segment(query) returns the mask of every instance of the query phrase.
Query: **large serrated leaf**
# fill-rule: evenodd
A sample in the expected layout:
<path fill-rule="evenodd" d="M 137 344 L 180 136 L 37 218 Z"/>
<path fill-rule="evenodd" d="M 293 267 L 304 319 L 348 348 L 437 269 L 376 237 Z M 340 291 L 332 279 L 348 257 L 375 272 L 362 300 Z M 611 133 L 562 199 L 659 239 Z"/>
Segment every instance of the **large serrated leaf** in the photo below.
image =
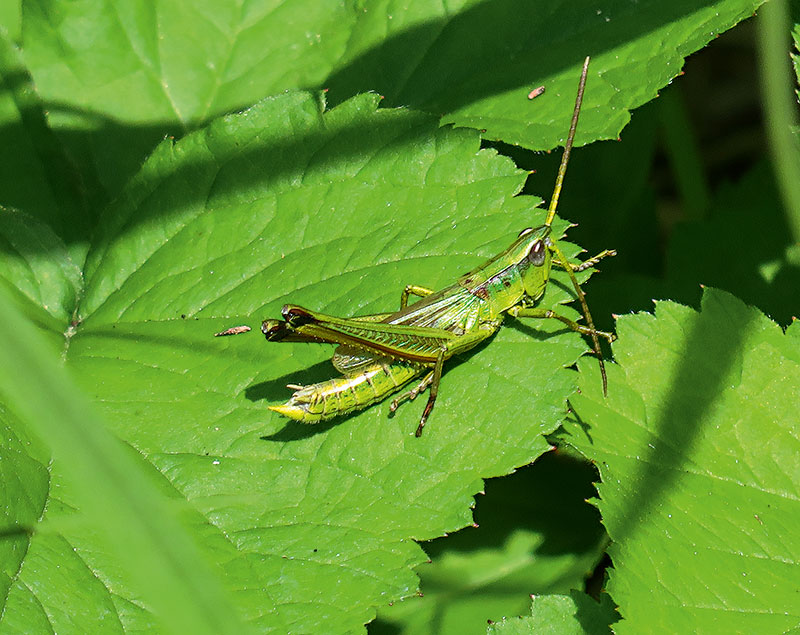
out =
<path fill-rule="evenodd" d="M 506 247 L 521 229 L 541 221 L 544 212 L 532 208 L 537 199 L 516 196 L 526 175 L 492 150 L 481 150 L 477 132 L 439 127 L 436 118 L 403 110 L 376 110 L 378 97 L 365 94 L 326 112 L 317 95 L 292 92 L 220 120 L 180 141 L 161 144 L 117 202 L 106 211 L 88 257 L 75 317 L 62 355 L 80 385 L 102 409 L 112 429 L 164 477 L 169 494 L 187 500 L 205 522 L 195 525 L 196 541 L 225 561 L 225 579 L 243 616 L 261 630 L 331 632 L 353 630 L 373 618 L 376 606 L 414 593 L 418 582 L 410 567 L 426 557 L 411 539 L 428 539 L 471 523 L 472 496 L 482 488 L 482 478 L 504 474 L 533 460 L 549 447 L 542 437 L 560 424 L 575 376 L 566 369 L 586 350 L 581 338 L 553 324 L 512 322 L 488 345 L 448 365 L 434 414 L 422 439 L 413 436 L 422 403 L 406 404 L 391 418 L 386 402 L 331 424 L 302 427 L 267 411 L 266 405 L 289 397 L 285 383 L 323 379 L 336 374 L 329 362 L 330 346 L 267 343 L 257 334 L 214 340 L 223 327 L 275 317 L 286 300 L 342 315 L 394 310 L 405 283 L 439 287 Z M 47 611 L 49 567 L 23 568 L 15 588 L 31 590 Z M 146 615 L 121 609 L 134 601 L 125 587 L 113 604 L 123 629 L 148 620 Z M 571 300 L 569 279 L 557 272 L 542 303 L 551 306 Z M 106 591 L 80 585 L 84 610 L 109 611 Z M 110 560 L 87 557 L 89 573 L 113 585 L 116 573 Z M 70 602 L 66 575 L 53 596 L 61 604 Z M 91 538 L 69 543 L 79 554 L 92 551 Z M 44 516 L 57 526 L 62 511 L 55 505 Z M 577 248 L 561 243 L 572 256 Z"/>
<path fill-rule="evenodd" d="M 153 144 L 165 134 L 180 135 L 217 115 L 246 107 L 264 97 L 291 88 L 329 88 L 336 104 L 362 91 L 377 90 L 394 105 L 410 106 L 444 116 L 448 121 L 485 130 L 486 137 L 541 150 L 564 143 L 567 126 L 563 115 L 571 103 L 583 56 L 594 57 L 578 145 L 602 138 L 616 138 L 628 120 L 630 110 L 650 100 L 681 71 L 684 58 L 755 11 L 763 0 L 593 1 L 464 0 L 442 4 L 421 0 L 399 3 L 389 0 L 343 3 L 294 0 L 278 3 L 268 0 L 247 3 L 167 0 L 146 4 L 122 4 L 108 0 L 25 2 L 23 24 L 27 60 L 44 98 L 52 122 L 84 167 L 85 177 L 113 197 Z M 531 104 L 526 97 L 530 90 L 543 84 L 548 92 Z"/>
<path fill-rule="evenodd" d="M 611 390 L 607 400 L 595 389 L 596 371 L 586 366 L 580 395 L 570 399 L 578 419 L 569 426 L 573 444 L 597 463 L 602 480 L 598 505 L 613 543 L 610 554 L 614 563 L 607 588 L 624 619 L 614 627 L 619 633 L 661 630 L 673 632 L 784 632 L 800 623 L 797 599 L 800 568 L 800 542 L 795 528 L 800 520 L 798 454 L 800 450 L 800 353 L 797 322 L 784 333 L 776 324 L 726 293 L 706 288 L 700 313 L 670 302 L 657 303 L 655 315 L 639 314 L 618 319 L 619 340 L 614 349 L 617 363 L 609 368 Z"/>

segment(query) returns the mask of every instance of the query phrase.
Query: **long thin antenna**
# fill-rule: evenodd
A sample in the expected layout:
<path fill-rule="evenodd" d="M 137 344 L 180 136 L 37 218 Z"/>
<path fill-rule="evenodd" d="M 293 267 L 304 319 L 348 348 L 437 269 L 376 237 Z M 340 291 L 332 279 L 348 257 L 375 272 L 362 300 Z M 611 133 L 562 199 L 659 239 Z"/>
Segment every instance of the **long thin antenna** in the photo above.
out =
<path fill-rule="evenodd" d="M 545 225 L 550 227 L 555 215 L 562 186 L 574 139 L 583 98 L 588 71 L 590 57 L 587 56 L 584 62 L 579 84 L 578 91 L 568 136 L 555 184 L 554 191 L 548 209 L 548 214 L 546 218 Z"/>
<path fill-rule="evenodd" d="M 550 227 L 555 215 L 562 186 L 576 131 L 586 83 L 590 59 L 588 55 L 584 61 L 571 123 L 567 140 L 562 157 L 547 215 L 545 225 Z M 548 247 L 554 252 L 556 257 L 569 276 L 581 306 L 592 341 L 592 349 L 599 361 L 604 395 L 607 395 L 607 377 L 597 332 L 584 294 L 576 277 L 574 269 L 555 242 Z"/>

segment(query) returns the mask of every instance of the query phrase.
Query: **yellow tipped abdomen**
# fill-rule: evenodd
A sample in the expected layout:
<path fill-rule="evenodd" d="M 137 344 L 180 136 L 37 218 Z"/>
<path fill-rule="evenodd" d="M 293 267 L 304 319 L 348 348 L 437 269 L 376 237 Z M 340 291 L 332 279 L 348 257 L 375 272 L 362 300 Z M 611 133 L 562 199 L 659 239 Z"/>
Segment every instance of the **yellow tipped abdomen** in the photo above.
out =
<path fill-rule="evenodd" d="M 269 409 L 293 420 L 305 423 L 315 423 L 364 408 L 383 399 L 396 391 L 423 372 L 424 367 L 404 362 L 394 362 L 390 364 L 376 363 L 366 368 L 363 372 L 350 376 L 343 376 L 298 388 L 286 403 L 269 407 Z"/>

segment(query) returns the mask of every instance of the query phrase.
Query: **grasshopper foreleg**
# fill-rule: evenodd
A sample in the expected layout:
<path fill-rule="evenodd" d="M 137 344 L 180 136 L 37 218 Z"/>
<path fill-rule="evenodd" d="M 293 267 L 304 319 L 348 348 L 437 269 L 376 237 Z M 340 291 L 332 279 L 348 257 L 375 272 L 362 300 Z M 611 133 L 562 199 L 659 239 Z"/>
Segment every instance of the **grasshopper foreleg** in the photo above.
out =
<path fill-rule="evenodd" d="M 575 266 L 570 265 L 573 272 L 580 272 L 595 266 L 598 262 L 607 257 L 612 257 L 617 255 L 616 250 L 604 250 L 595 256 L 586 260 Z M 562 268 L 563 269 L 565 268 L 559 260 L 555 260 L 553 264 Z"/>
<path fill-rule="evenodd" d="M 575 290 L 578 301 L 581 305 L 584 316 L 586 320 L 588 329 L 586 333 L 590 336 L 593 344 L 593 349 L 599 363 L 603 388 L 603 394 L 607 396 L 607 377 L 601 349 L 599 343 L 598 336 L 601 332 L 596 330 L 593 320 L 586 301 L 585 295 L 579 283 L 575 274 L 575 270 L 557 244 L 553 243 L 548 246 L 554 256 L 554 262 L 557 262 L 566 272 L 569 276 Z M 552 316 L 567 324 L 566 319 L 554 314 Z M 573 120 L 573 124 L 577 124 L 577 113 Z M 584 72 L 589 60 L 587 56 L 584 67 Z M 579 92 L 579 103 L 583 92 Z M 580 328 L 574 330 L 582 332 Z M 608 340 L 613 342 L 613 335 L 612 338 Z"/>
<path fill-rule="evenodd" d="M 407 285 L 401 294 L 400 306 L 401 310 L 407 308 L 409 296 L 412 294 L 422 298 L 432 294 L 434 291 L 430 289 L 416 285 Z"/>

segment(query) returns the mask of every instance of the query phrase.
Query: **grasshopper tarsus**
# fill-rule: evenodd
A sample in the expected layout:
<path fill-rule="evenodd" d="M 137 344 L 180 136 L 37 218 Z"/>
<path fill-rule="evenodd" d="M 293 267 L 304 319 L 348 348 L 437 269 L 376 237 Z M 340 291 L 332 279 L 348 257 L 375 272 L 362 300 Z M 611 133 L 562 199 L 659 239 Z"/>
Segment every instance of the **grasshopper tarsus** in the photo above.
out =
<path fill-rule="evenodd" d="M 595 256 L 584 261 L 578 265 L 573 267 L 573 271 L 577 273 L 596 266 L 598 262 L 607 257 L 612 257 L 617 255 L 616 250 L 605 250 Z"/>
<path fill-rule="evenodd" d="M 424 428 L 428 418 L 433 408 L 436 399 L 436 395 L 431 394 L 422 415 L 421 419 L 415 432 L 415 437 L 419 438 L 422 434 Z"/>

